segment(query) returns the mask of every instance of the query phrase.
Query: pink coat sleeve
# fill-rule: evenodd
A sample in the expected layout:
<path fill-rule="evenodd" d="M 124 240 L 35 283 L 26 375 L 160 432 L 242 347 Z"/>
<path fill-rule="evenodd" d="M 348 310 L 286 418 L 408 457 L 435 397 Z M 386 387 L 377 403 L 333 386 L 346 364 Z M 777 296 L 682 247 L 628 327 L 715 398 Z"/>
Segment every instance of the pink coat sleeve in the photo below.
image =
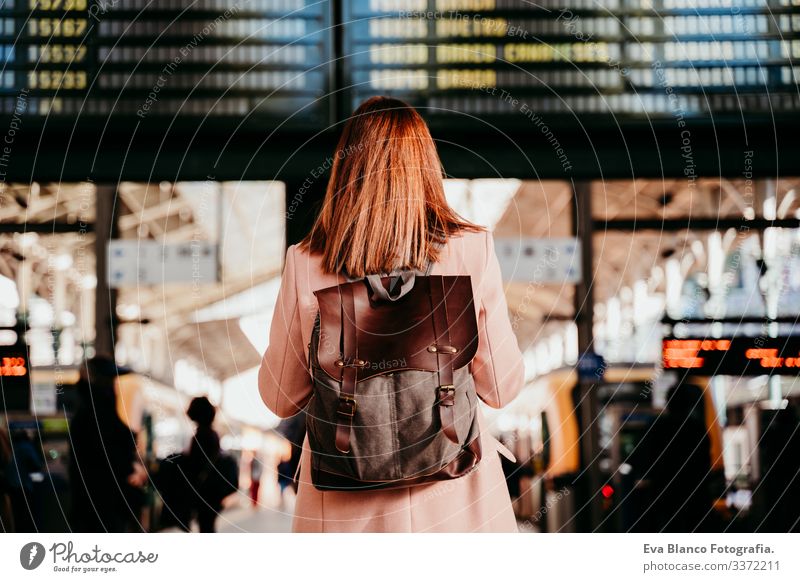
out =
<path fill-rule="evenodd" d="M 296 282 L 295 255 L 295 245 L 291 245 L 287 250 L 284 270 L 269 333 L 269 344 L 262 358 L 258 376 L 259 392 L 266 406 L 279 417 L 288 417 L 297 413 L 307 403 L 312 391 L 311 379 L 308 370 L 301 329 L 299 303 Z"/>
<path fill-rule="evenodd" d="M 499 263 L 494 248 L 494 241 L 491 233 L 486 231 L 485 266 L 476 292 L 481 296 L 478 322 L 479 343 L 476 355 L 472 362 L 472 370 L 478 395 L 488 405 L 495 408 L 503 407 L 516 397 L 524 386 L 524 369 L 523 358 L 510 322 Z"/>

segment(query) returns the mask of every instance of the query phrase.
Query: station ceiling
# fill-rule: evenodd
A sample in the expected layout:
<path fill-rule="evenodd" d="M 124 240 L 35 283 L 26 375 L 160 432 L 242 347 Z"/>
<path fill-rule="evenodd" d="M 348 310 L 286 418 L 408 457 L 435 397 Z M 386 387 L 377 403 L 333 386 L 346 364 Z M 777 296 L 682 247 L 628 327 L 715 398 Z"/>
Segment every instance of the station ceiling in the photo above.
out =
<path fill-rule="evenodd" d="M 190 285 L 139 287 L 119 290 L 119 307 L 123 320 L 164 321 L 173 357 L 188 357 L 224 377 L 225 365 L 211 361 L 222 329 L 230 330 L 230 320 L 262 312 L 269 301 L 250 296 L 247 300 L 232 300 L 245 292 L 275 279 L 281 273 L 285 239 L 285 189 L 281 182 L 123 182 L 119 184 L 119 238 L 146 238 L 175 242 L 197 239 L 215 241 L 222 231 L 222 281 L 197 290 Z M 798 217 L 800 213 L 800 178 L 755 181 L 743 177 L 733 180 L 714 178 L 595 181 L 590 188 L 596 227 L 593 284 L 596 303 L 601 304 L 643 279 L 654 293 L 663 292 L 664 280 L 652 274 L 669 257 L 691 256 L 684 263 L 685 272 L 705 269 L 702 248 L 708 234 L 707 225 L 720 221 L 728 250 L 744 237 L 757 235 L 744 219 Z M 91 183 L 5 184 L 0 191 L 0 225 L 23 220 L 39 233 L 34 242 L 18 234 L 0 236 L 0 274 L 15 280 L 21 254 L 33 256 L 35 288 L 43 298 L 51 294 L 46 277 L 54 256 L 70 255 L 69 282 L 78 292 L 94 274 L 93 238 L 95 194 L 114 191 Z M 490 216 L 495 236 L 545 238 L 572 236 L 572 184 L 560 180 L 526 181 L 486 182 L 470 191 L 478 203 L 478 216 Z M 574 299 L 572 285 L 538 285 L 532 294 L 527 284 L 508 281 L 506 287 L 509 308 L 518 323 L 515 327 L 522 347 L 529 346 L 572 319 Z M 215 305 L 227 305 L 216 318 L 204 318 L 199 341 L 187 342 L 185 327 L 198 324 L 196 312 Z M 238 330 L 227 338 L 241 348 L 241 366 L 255 364 L 252 343 Z M 47 231 L 50 224 L 88 225 L 68 232 Z M 463 181 L 453 181 L 449 188 L 452 197 L 463 197 Z M 742 221 L 743 229 L 730 228 L 730 219 Z M 76 302 L 81 293 L 71 293 L 70 300 Z M 692 220 L 704 225 L 699 229 L 692 228 Z M 629 227 L 645 227 L 634 233 Z"/>

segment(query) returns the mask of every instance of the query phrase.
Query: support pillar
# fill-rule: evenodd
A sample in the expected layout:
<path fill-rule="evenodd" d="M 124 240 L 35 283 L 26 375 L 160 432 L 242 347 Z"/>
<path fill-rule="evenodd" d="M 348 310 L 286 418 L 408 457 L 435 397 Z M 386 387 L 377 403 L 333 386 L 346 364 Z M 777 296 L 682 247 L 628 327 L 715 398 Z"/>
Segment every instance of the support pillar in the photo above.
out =
<path fill-rule="evenodd" d="M 598 371 L 597 378 L 581 375 L 576 393 L 577 414 L 580 420 L 581 433 L 580 439 L 583 479 L 585 486 L 581 488 L 585 495 L 575 506 L 581 511 L 577 517 L 579 530 L 592 532 L 598 528 L 602 519 L 602 498 L 600 492 L 602 485 L 602 477 L 599 466 L 600 456 L 598 415 L 599 407 L 597 392 L 597 382 L 602 376 L 602 371 Z M 593 227 L 591 197 L 591 183 L 587 181 L 574 182 L 573 209 L 573 234 L 580 240 L 582 279 L 575 287 L 575 319 L 577 327 L 579 357 L 581 358 L 594 353 L 593 332 L 594 298 L 593 291 Z"/>
<path fill-rule="evenodd" d="M 98 185 L 96 189 L 95 247 L 97 284 L 95 290 L 95 337 L 94 344 L 95 354 L 113 357 L 117 323 L 116 309 L 117 305 L 117 290 L 110 287 L 108 283 L 108 242 L 118 236 L 118 209 L 116 186 L 106 186 Z"/>

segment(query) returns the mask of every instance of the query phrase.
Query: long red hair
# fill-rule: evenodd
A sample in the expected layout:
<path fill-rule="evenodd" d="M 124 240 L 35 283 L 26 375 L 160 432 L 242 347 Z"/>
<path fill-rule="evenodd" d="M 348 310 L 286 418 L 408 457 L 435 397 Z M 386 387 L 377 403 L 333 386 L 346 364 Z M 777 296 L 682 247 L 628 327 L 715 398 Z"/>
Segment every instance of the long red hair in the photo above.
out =
<path fill-rule="evenodd" d="M 435 262 L 441 253 L 437 243 L 445 243 L 448 237 L 462 230 L 479 231 L 485 228 L 462 219 L 447 203 L 443 185 L 444 171 L 428 127 L 420 115 L 407 103 L 390 97 L 372 97 L 362 103 L 347 122 L 337 146 L 322 208 L 310 232 L 298 246 L 323 255 L 323 269 L 330 273 L 346 272 L 352 277 L 362 277 L 368 274 L 389 272 L 396 268 L 424 268 L 426 261 Z"/>

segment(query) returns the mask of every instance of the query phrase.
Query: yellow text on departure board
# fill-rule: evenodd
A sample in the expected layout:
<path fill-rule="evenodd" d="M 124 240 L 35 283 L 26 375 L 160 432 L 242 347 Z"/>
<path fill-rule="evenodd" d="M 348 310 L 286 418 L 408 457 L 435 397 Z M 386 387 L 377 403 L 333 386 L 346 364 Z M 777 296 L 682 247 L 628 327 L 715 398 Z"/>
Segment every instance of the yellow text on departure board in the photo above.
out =
<path fill-rule="evenodd" d="M 609 58 L 607 43 L 591 43 L 544 44 L 540 43 L 510 43 L 505 45 L 503 58 L 509 62 L 544 62 L 563 61 L 586 62 L 607 62 Z"/>
<path fill-rule="evenodd" d="M 29 47 L 29 52 L 30 60 L 36 62 L 62 64 L 79 63 L 85 60 L 87 51 L 87 47 L 83 45 L 50 44 L 41 46 L 33 46 Z"/>
<path fill-rule="evenodd" d="M 369 35 L 374 38 L 427 38 L 428 24 L 424 19 L 377 18 L 369 20 Z"/>
<path fill-rule="evenodd" d="M 28 29 L 31 36 L 49 37 L 54 36 L 75 37 L 83 35 L 87 29 L 87 20 L 80 18 L 31 18 L 28 22 Z"/>
<path fill-rule="evenodd" d="M 506 35 L 509 28 L 507 20 L 503 18 L 491 18 L 474 16 L 476 17 L 446 18 L 436 20 L 435 32 L 438 37 L 502 37 Z"/>
<path fill-rule="evenodd" d="M 62 89 L 67 90 L 85 89 L 87 86 L 87 75 L 86 71 L 61 71 L 40 70 L 28 72 L 28 83 L 31 89 L 56 90 Z"/>
<path fill-rule="evenodd" d="M 438 89 L 465 89 L 488 88 L 495 87 L 497 79 L 495 70 L 488 69 L 482 70 L 476 70 L 470 69 L 466 70 L 448 69 L 437 71 L 436 78 L 436 84 Z"/>
<path fill-rule="evenodd" d="M 29 8 L 33 10 L 51 11 L 68 10 L 86 10 L 87 6 L 87 0 L 29 0 Z"/>
<path fill-rule="evenodd" d="M 428 72 L 422 69 L 390 70 L 372 70 L 369 74 L 370 88 L 384 90 L 390 89 L 397 90 L 423 90 L 428 88 Z"/>
<path fill-rule="evenodd" d="M 496 47 L 492 44 L 481 43 L 479 44 L 441 44 L 436 47 L 436 63 L 487 63 L 494 62 L 496 57 Z"/>
<path fill-rule="evenodd" d="M 492 10 L 496 8 L 496 0 L 436 0 L 435 7 L 437 11 L 448 11 L 463 10 L 467 11 Z"/>
<path fill-rule="evenodd" d="M 371 63 L 380 64 L 424 64 L 428 62 L 428 46 L 424 44 L 373 44 L 369 46 L 369 55 Z"/>

